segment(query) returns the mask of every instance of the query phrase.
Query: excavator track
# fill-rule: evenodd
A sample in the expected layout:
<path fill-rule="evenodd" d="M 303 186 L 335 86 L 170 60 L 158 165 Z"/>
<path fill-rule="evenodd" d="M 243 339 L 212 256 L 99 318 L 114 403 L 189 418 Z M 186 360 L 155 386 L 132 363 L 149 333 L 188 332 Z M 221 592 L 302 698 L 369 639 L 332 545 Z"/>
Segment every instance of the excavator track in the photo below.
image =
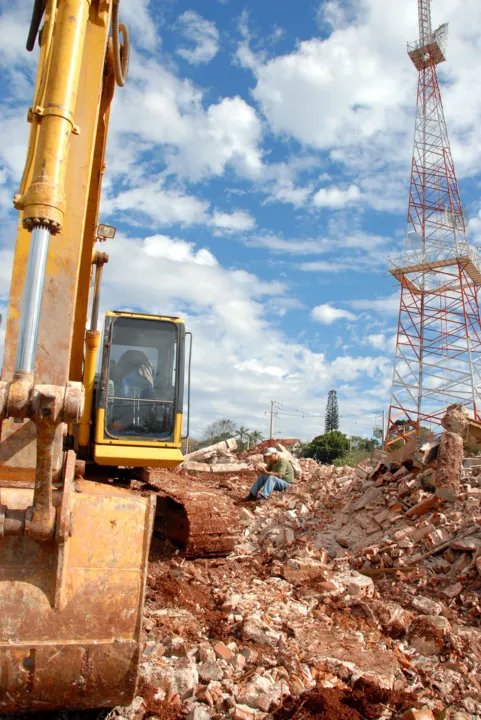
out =
<path fill-rule="evenodd" d="M 224 556 L 232 552 L 238 534 L 239 522 L 238 510 L 231 500 L 220 492 L 168 471 L 156 468 L 142 468 L 136 472 L 136 478 L 147 486 L 141 490 L 149 494 L 150 488 L 154 489 L 157 497 L 157 505 L 154 530 L 169 538 L 173 542 L 181 546 L 183 554 L 187 557 Z"/>

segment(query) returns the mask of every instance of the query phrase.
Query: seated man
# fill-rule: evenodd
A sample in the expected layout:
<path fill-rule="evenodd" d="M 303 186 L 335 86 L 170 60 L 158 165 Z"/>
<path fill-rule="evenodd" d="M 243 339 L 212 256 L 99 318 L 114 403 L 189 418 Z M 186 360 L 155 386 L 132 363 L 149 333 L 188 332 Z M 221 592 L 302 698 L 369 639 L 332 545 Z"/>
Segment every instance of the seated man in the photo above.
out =
<path fill-rule="evenodd" d="M 294 472 L 291 464 L 288 460 L 281 456 L 275 448 L 268 448 L 263 455 L 266 462 L 266 467 L 260 465 L 257 469 L 261 472 L 252 486 L 249 495 L 244 499 L 247 501 L 266 500 L 274 490 L 281 492 L 286 490 L 294 483 Z"/>

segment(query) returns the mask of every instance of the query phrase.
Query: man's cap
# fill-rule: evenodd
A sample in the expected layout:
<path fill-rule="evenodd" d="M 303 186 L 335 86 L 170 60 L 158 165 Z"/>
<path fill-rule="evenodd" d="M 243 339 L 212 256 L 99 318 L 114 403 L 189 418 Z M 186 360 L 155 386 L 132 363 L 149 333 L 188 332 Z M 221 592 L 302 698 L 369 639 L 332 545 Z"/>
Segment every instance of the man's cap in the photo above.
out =
<path fill-rule="evenodd" d="M 274 448 L 270 447 L 265 450 L 264 454 L 265 458 L 266 456 L 270 456 L 274 454 L 278 454 L 278 451 Z"/>

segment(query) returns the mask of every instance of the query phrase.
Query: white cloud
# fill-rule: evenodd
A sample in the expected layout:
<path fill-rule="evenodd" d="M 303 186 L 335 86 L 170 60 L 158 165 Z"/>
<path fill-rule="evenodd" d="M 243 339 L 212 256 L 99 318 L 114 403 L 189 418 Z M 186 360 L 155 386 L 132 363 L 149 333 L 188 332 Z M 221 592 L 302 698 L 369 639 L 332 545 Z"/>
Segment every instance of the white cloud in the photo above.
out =
<path fill-rule="evenodd" d="M 255 226 L 255 220 L 249 213 L 242 211 L 236 211 L 231 214 L 218 211 L 214 211 L 211 222 L 212 226 L 225 230 L 236 231 L 244 231 L 253 229 Z"/>
<path fill-rule="evenodd" d="M 164 189 L 161 182 L 148 183 L 105 197 L 102 203 L 102 214 L 114 217 L 124 217 L 126 213 L 134 216 L 139 215 L 146 216 L 160 225 L 164 227 L 176 224 L 187 226 L 203 224 L 207 223 L 207 212 L 210 204 L 206 201 L 202 201 L 191 195 L 185 195 L 181 191 Z"/>
<path fill-rule="evenodd" d="M 326 304 L 320 304 L 312 309 L 311 314 L 312 319 L 320 323 L 330 325 L 335 321 L 343 319 L 355 321 L 357 318 L 355 314 L 349 311 L 337 308 L 328 303 Z"/>
<path fill-rule="evenodd" d="M 112 188 L 106 193 L 102 205 L 102 213 L 104 217 L 119 218 L 132 224 L 137 224 L 141 221 L 157 227 L 168 227 L 177 224 L 184 227 L 199 225 L 212 226 L 218 233 L 227 232 L 241 232 L 255 228 L 255 219 L 248 213 L 244 211 L 236 211 L 229 213 L 216 210 L 212 212 L 209 201 L 201 200 L 194 196 L 185 194 L 180 190 L 163 188 L 162 180 L 155 182 L 149 182 L 128 190 L 113 193 Z"/>
<path fill-rule="evenodd" d="M 193 65 L 197 65 L 210 62 L 215 56 L 219 49 L 219 34 L 215 23 L 207 20 L 194 11 L 188 10 L 183 13 L 178 19 L 177 23 L 184 38 L 192 43 L 195 47 L 182 47 L 177 49 L 176 53 Z"/>
<path fill-rule="evenodd" d="M 135 170 L 142 165 L 145 152 L 149 151 L 151 160 L 164 165 L 167 173 L 196 182 L 209 177 L 221 176 L 229 165 L 242 175 L 253 178 L 258 177 L 262 170 L 262 128 L 261 123 L 253 107 L 240 97 L 224 97 L 219 102 L 204 106 L 203 93 L 188 80 L 181 80 L 152 58 L 147 61 L 133 53 L 129 81 L 123 92 L 115 95 L 112 116 L 112 135 L 109 142 L 109 157 L 113 158 L 115 171 L 128 178 L 131 170 Z M 122 163 L 115 163 L 115 155 L 118 149 L 122 150 L 130 139 L 130 157 L 124 156 Z"/>
<path fill-rule="evenodd" d="M 367 344 L 374 348 L 374 349 L 390 353 L 394 351 L 396 339 L 396 335 L 392 335 L 388 337 L 385 333 L 374 333 L 367 335 L 364 339 L 364 344 Z"/>
<path fill-rule="evenodd" d="M 257 358 L 253 358 L 238 364 L 234 367 L 240 371 L 251 371 L 256 374 L 263 375 L 269 375 L 280 379 L 286 375 L 285 370 L 279 367 L 268 365 L 264 365 L 262 361 Z"/>
<path fill-rule="evenodd" d="M 120 21 L 127 25 L 131 33 L 133 32 L 134 38 L 139 40 L 142 48 L 152 50 L 161 43 L 156 34 L 155 24 L 151 17 L 149 12 L 150 0 L 122 0 L 120 7 Z"/>
<path fill-rule="evenodd" d="M 356 185 L 351 185 L 345 189 L 334 187 L 321 188 L 313 197 L 313 204 L 317 207 L 327 207 L 335 209 L 343 208 L 347 205 L 357 202 L 361 199 L 361 193 L 359 189 Z"/>
<path fill-rule="evenodd" d="M 357 4 L 331 0 L 319 4 L 319 19 L 329 36 L 300 41 L 291 51 L 275 56 L 254 52 L 254 41 L 245 28 L 236 56 L 239 63 L 253 72 L 256 84 L 252 94 L 278 139 L 293 138 L 301 144 L 302 149 L 319 153 L 348 172 L 352 196 L 343 196 L 343 188 L 323 189 L 315 197 L 320 207 L 341 208 L 346 200 L 362 203 L 380 211 L 402 212 L 406 203 L 408 171 L 412 148 L 417 74 L 406 53 L 406 40 L 416 40 L 418 32 L 416 6 L 394 0 L 361 0 Z M 481 160 L 481 95 L 472 91 L 477 85 L 481 4 L 476 0 L 439 0 L 433 9 L 433 26 L 449 21 L 450 29 L 448 62 L 439 66 L 443 100 L 458 176 L 477 173 Z"/>
<path fill-rule="evenodd" d="M 345 270 L 346 268 L 345 264 L 337 262 L 332 261 L 310 261 L 297 264 L 297 268 L 302 271 L 309 272 L 318 272 L 335 273 L 340 272 Z"/>
<path fill-rule="evenodd" d="M 178 239 L 174 239 L 164 235 L 157 235 L 146 238 L 143 244 L 143 249 L 146 254 L 155 258 L 163 258 L 166 260 L 172 260 L 176 262 L 187 262 L 200 265 L 206 265 L 213 266 L 217 265 L 217 260 L 208 249 L 204 248 L 195 251 L 195 244 Z"/>
<path fill-rule="evenodd" d="M 372 310 L 375 312 L 391 316 L 398 314 L 400 301 L 400 290 L 396 290 L 391 295 L 384 297 L 378 297 L 374 299 L 360 299 L 349 301 L 349 306 L 356 310 Z"/>
<path fill-rule="evenodd" d="M 328 251 L 329 247 L 327 242 L 320 240 L 308 239 L 304 240 L 295 238 L 291 239 L 287 239 L 269 233 L 252 237 L 246 241 L 249 246 L 266 248 L 276 253 L 299 255 L 308 255 Z"/>

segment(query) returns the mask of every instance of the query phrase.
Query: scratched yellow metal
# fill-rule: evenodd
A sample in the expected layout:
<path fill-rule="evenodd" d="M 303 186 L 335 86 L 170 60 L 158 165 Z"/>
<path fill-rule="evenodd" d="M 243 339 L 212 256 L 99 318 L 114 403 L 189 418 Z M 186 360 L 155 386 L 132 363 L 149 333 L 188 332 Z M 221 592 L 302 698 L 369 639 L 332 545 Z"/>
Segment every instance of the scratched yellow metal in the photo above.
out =
<path fill-rule="evenodd" d="M 0 568 L 1 594 L 0 651 L 0 713 L 65 708 L 87 708 L 129 703 L 134 695 L 139 655 L 138 645 L 141 627 L 143 601 L 155 499 L 137 497 L 128 492 L 88 481 L 76 481 L 70 497 L 68 511 L 71 515 L 71 536 L 63 543 L 37 543 L 23 537 L 6 537 L 1 539 Z M 17 504 L 21 506 L 31 501 L 32 491 L 17 491 Z M 16 501 L 12 490 L 1 496 L 8 500 L 10 506 Z M 57 593 L 60 576 L 65 580 L 61 599 Z"/>
<path fill-rule="evenodd" d="M 141 467 L 155 467 L 176 468 L 183 460 L 183 456 L 180 449 L 170 447 L 157 447 L 153 446 L 147 447 L 126 445 L 124 440 L 124 444 L 107 445 L 103 444 L 95 444 L 94 449 L 94 458 L 96 463 L 100 465 L 115 466 L 123 465 Z"/>
<path fill-rule="evenodd" d="M 75 108 L 75 122 L 81 133 L 70 138 L 65 181 L 66 205 L 62 233 L 51 238 L 48 259 L 35 366 L 35 383 L 64 385 L 69 379 L 70 356 L 80 260 L 97 128 L 109 24 L 109 17 L 102 23 L 98 15 L 99 2 L 82 0 L 85 6 L 90 8 L 83 53 L 79 50 L 79 62 L 84 62 L 80 78 Z M 13 480 L 32 475 L 35 465 L 35 428 L 27 421 L 28 429 L 14 424 L 12 420 L 2 422 L 0 448 L 0 463 L 3 468 L 2 476 Z M 7 323 L 2 379 L 8 381 L 12 380 L 14 366 L 20 309 L 22 299 L 30 236 L 19 224 L 16 242 Z M 58 470 L 61 460 L 61 443 L 57 442 L 54 463 Z M 62 5 L 72 6 L 71 0 L 63 0 Z M 110 11 L 110 5 L 102 2 L 103 9 Z"/>
<path fill-rule="evenodd" d="M 114 439 L 105 439 L 104 434 L 105 409 L 99 408 L 97 412 L 95 432 L 95 443 L 99 445 L 103 444 L 107 446 L 116 446 L 120 448 L 128 442 L 129 447 L 147 448 L 151 452 L 157 448 L 178 449 L 181 447 L 182 418 L 182 413 L 176 413 L 174 442 L 161 442 L 156 440 L 149 443 L 147 440 L 134 440 L 123 438 L 118 440 Z M 119 458 L 123 457 L 120 453 Z"/>

